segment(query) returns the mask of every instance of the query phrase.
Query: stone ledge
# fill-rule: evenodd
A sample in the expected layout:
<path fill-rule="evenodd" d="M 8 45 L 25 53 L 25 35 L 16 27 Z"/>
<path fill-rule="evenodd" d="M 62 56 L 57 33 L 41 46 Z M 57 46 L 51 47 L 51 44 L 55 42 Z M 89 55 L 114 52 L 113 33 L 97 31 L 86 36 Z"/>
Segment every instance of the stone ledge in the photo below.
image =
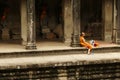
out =
<path fill-rule="evenodd" d="M 53 67 L 61 67 L 74 66 L 79 66 L 88 65 L 92 65 L 96 64 L 94 65 L 101 64 L 110 64 L 115 63 L 120 64 L 120 59 L 114 59 L 108 60 L 110 59 L 106 60 L 108 59 L 104 60 L 100 60 L 90 61 L 84 61 L 86 60 L 73 62 L 71 61 L 72 62 L 67 61 L 69 62 L 62 62 L 54 63 L 50 63 L 36 64 L 32 64 L 18 65 L 20 64 L 16 65 L 2 66 L 0 66 L 0 70 L 5 70 L 18 69 L 25 69 L 30 68 L 34 69 L 35 68 L 40 68 L 51 67 L 55 68 Z"/>
<path fill-rule="evenodd" d="M 87 49 L 83 47 L 77 47 L 79 48 L 74 48 L 64 49 L 50 50 L 28 50 L 24 51 L 10 52 L 0 52 L 0 58 L 6 58 L 19 57 L 23 57 L 38 56 L 42 56 L 57 55 L 61 55 L 76 54 L 86 54 L 87 53 Z M 115 52 L 120 52 L 120 47 L 118 46 L 114 47 L 103 47 L 93 48 L 93 53 L 100 53 Z"/>

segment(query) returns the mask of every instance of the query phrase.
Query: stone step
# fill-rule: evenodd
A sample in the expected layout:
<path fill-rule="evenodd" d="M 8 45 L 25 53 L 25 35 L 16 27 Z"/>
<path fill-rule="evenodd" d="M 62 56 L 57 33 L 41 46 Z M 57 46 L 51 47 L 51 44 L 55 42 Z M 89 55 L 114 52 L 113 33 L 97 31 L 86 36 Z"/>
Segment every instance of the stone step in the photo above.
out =
<path fill-rule="evenodd" d="M 48 50 L 30 50 L 26 51 L 28 50 L 24 51 L 12 52 L 0 52 L 0 58 L 9 58 L 20 57 L 24 57 L 39 56 L 43 56 L 58 55 L 62 55 L 77 54 L 87 54 L 87 49 L 82 47 L 78 47 L 78 48 L 63 49 Z M 117 52 L 120 52 L 120 46 L 116 46 L 114 47 L 103 47 L 93 48 L 92 53 L 96 54 L 101 53 Z"/>
<path fill-rule="evenodd" d="M 14 58 L 0 58 L 0 80 L 120 80 L 120 54 L 115 52 L 116 53 L 111 53 L 105 54 L 103 53 L 91 55 L 79 54 L 65 55 L 47 56 L 28 57 Z"/>

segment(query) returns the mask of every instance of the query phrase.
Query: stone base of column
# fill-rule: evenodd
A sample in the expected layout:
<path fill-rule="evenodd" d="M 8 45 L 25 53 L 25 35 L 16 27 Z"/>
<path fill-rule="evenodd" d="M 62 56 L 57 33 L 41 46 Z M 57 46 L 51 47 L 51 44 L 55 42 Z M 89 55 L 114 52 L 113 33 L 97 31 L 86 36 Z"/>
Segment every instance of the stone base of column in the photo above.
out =
<path fill-rule="evenodd" d="M 27 42 L 27 41 L 22 40 L 21 44 L 24 46 L 26 46 Z"/>
<path fill-rule="evenodd" d="M 29 50 L 37 49 L 36 45 L 33 43 L 29 43 L 26 45 L 26 49 Z"/>
<path fill-rule="evenodd" d="M 74 47 L 80 47 L 79 36 L 80 35 L 72 35 L 72 39 L 71 46 Z"/>

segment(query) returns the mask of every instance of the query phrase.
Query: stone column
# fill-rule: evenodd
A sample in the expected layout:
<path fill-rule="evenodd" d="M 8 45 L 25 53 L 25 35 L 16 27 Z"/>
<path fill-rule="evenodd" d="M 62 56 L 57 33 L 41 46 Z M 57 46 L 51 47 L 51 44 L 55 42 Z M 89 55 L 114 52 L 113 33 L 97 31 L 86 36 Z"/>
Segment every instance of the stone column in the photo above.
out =
<path fill-rule="evenodd" d="M 72 41 L 71 46 L 76 47 L 80 46 L 79 40 L 80 30 L 80 0 L 72 0 L 72 5 L 73 19 L 73 28 Z"/>
<path fill-rule="evenodd" d="M 117 24 L 116 31 L 116 43 L 120 44 L 120 0 L 116 0 L 117 12 L 117 23 L 116 26 Z"/>
<path fill-rule="evenodd" d="M 65 42 L 64 40 L 65 45 L 70 46 L 71 44 L 71 37 L 73 36 L 71 36 L 73 28 L 72 14 L 72 11 L 71 0 L 64 0 L 64 12 L 63 10 L 64 14 L 64 36 Z"/>
<path fill-rule="evenodd" d="M 27 13 L 26 0 L 21 0 L 21 35 L 22 41 L 22 45 L 26 45 L 27 43 L 27 30 L 26 32 L 27 28 Z"/>
<path fill-rule="evenodd" d="M 116 23 L 117 19 L 116 21 L 117 15 L 116 4 L 116 0 L 113 1 L 114 4 L 113 9 L 114 7 L 113 14 L 113 24 L 112 37 L 112 42 L 115 43 L 117 42 L 116 39 L 117 38 L 116 33 L 116 27 L 117 29 Z"/>
<path fill-rule="evenodd" d="M 108 42 L 109 42 L 113 41 L 111 39 L 112 35 L 113 21 L 113 16 L 112 18 L 113 14 L 113 5 L 112 1 L 114 0 L 105 0 L 103 1 L 104 3 L 103 7 L 104 5 L 103 10 L 104 14 L 103 12 L 103 17 L 104 21 L 103 19 L 104 23 L 104 40 Z"/>
<path fill-rule="evenodd" d="M 35 34 L 35 17 L 34 19 L 35 15 L 35 0 L 27 0 L 27 42 L 26 49 L 36 49 L 36 45 Z"/>

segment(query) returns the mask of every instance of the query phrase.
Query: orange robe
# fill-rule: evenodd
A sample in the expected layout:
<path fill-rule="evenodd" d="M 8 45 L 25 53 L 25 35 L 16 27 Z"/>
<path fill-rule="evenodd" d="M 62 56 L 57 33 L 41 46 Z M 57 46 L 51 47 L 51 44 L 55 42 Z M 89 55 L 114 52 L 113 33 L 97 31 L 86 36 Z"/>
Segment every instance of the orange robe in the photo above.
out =
<path fill-rule="evenodd" d="M 92 45 L 85 41 L 84 37 L 82 36 L 80 36 L 80 44 L 85 47 L 89 49 L 92 49 Z"/>

